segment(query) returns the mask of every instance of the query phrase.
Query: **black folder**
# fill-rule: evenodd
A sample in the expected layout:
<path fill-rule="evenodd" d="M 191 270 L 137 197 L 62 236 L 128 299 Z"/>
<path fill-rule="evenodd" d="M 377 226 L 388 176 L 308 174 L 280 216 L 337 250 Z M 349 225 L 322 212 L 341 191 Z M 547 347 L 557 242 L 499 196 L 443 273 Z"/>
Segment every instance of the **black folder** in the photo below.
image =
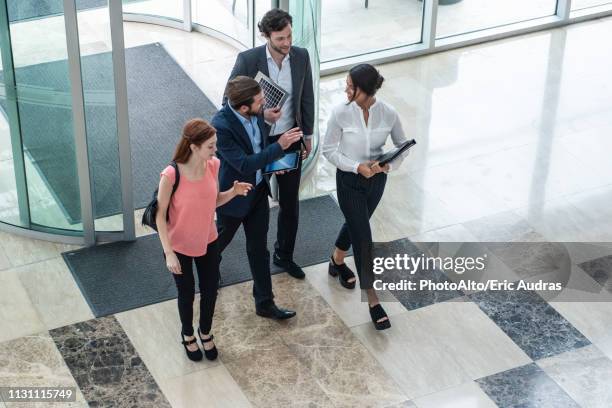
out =
<path fill-rule="evenodd" d="M 380 156 L 377 160 L 380 166 L 383 166 L 393 161 L 397 158 L 403 153 L 410 148 L 416 144 L 416 140 L 412 139 L 403 143 L 398 147 Z"/>

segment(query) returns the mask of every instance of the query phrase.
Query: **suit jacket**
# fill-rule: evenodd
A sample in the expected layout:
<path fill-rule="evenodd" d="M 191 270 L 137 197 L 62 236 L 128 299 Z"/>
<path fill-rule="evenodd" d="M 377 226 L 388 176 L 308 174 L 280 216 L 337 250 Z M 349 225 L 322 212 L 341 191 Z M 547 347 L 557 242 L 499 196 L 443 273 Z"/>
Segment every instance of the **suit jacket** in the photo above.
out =
<path fill-rule="evenodd" d="M 217 155 L 220 159 L 219 182 L 219 191 L 224 191 L 232 187 L 235 180 L 246 182 L 256 185 L 256 172 L 272 162 L 281 158 L 284 153 L 279 143 L 268 143 L 268 130 L 262 114 L 258 118 L 258 123 L 261 134 L 261 150 L 258 154 L 254 152 L 250 138 L 245 128 L 226 103 L 214 116 L 211 123 L 217 132 Z M 247 196 L 239 196 L 217 209 L 217 213 L 238 218 L 244 217 L 248 212 L 256 192 L 252 189 Z M 264 176 L 264 182 L 269 183 L 268 178 Z"/>
<path fill-rule="evenodd" d="M 312 77 L 312 73 L 308 51 L 304 48 L 292 46 L 289 53 L 292 82 L 292 99 L 296 122 L 301 128 L 304 135 L 312 135 L 314 127 L 314 94 Z M 242 75 L 254 78 L 259 70 L 269 77 L 268 65 L 266 51 L 266 44 L 239 53 L 229 79 Z M 227 101 L 224 97 L 223 104 Z"/>

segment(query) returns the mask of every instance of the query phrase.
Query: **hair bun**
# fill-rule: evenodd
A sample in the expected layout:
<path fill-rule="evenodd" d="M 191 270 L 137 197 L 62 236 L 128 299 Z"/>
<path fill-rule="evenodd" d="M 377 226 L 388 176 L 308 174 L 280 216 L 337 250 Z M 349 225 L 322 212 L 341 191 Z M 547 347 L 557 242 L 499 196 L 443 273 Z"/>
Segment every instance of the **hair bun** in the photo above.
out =
<path fill-rule="evenodd" d="M 377 77 L 376 88 L 377 90 L 380 89 L 384 81 L 384 77 L 383 76 L 379 74 L 378 79 Z"/>

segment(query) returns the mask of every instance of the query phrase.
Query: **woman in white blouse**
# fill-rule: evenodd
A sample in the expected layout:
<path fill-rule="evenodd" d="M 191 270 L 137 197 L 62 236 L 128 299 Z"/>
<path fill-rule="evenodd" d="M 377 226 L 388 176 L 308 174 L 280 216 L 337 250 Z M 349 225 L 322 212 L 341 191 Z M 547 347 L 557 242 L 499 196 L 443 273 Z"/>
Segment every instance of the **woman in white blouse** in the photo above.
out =
<path fill-rule="evenodd" d="M 345 222 L 337 238 L 334 251 L 329 263 L 329 275 L 339 276 L 340 284 L 349 289 L 354 289 L 356 280 L 355 275 L 343 261 L 352 243 L 361 290 L 366 290 L 371 318 L 377 330 L 388 329 L 391 325 L 387 315 L 380 304 L 373 286 L 374 278 L 372 262 L 372 236 L 369 221 L 383 195 L 388 172 L 391 168 L 390 164 L 381 167 L 375 159 L 383 154 L 383 148 L 390 134 L 395 146 L 399 145 L 406 140 L 399 117 L 394 108 L 374 96 L 385 80 L 372 65 L 360 64 L 351 69 L 346 79 L 346 94 L 349 102 L 335 107 L 329 120 L 322 151 L 325 157 L 337 167 L 336 177 L 338 201 L 345 218 Z M 403 158 L 397 158 L 392 165 L 397 167 Z"/>

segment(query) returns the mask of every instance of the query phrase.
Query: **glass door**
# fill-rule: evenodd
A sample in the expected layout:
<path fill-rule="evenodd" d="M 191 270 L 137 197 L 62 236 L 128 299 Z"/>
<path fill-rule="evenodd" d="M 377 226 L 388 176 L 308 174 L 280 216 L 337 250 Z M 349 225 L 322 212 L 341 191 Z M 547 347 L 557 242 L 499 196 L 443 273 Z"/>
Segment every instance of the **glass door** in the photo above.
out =
<path fill-rule="evenodd" d="M 127 98 L 121 0 L 48 0 L 33 2 L 17 0 L 0 0 L 0 164 L 0 223 L 37 231 L 29 236 L 53 239 L 53 235 L 76 236 L 89 245 L 101 241 L 134 239 L 134 216 L 131 179 L 131 162 L 128 129 Z"/>

